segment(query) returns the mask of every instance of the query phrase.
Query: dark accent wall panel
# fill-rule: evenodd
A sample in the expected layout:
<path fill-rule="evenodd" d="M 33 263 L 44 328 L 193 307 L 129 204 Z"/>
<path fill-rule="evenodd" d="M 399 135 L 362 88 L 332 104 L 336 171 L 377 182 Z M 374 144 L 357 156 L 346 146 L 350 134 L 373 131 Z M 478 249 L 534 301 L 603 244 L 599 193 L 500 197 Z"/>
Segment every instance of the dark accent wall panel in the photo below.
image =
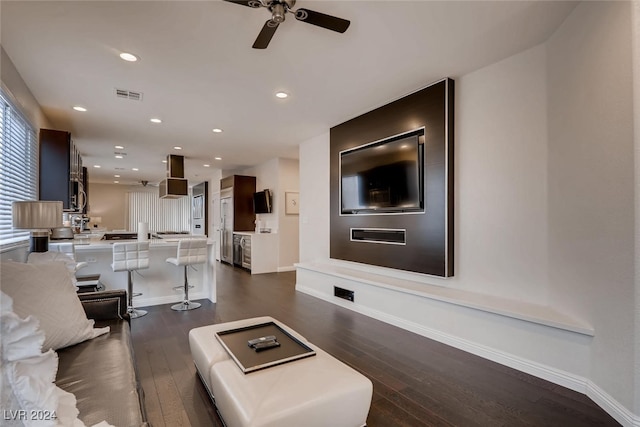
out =
<path fill-rule="evenodd" d="M 345 260 L 446 277 L 453 276 L 453 199 L 454 83 L 453 79 L 445 79 L 427 87 L 332 128 L 330 134 L 330 258 Z M 340 187 L 339 164 L 341 151 L 416 129 L 425 127 L 424 158 L 424 213 L 357 215 L 340 215 Z M 406 245 L 391 245 L 350 240 L 350 228 L 406 229 Z"/>

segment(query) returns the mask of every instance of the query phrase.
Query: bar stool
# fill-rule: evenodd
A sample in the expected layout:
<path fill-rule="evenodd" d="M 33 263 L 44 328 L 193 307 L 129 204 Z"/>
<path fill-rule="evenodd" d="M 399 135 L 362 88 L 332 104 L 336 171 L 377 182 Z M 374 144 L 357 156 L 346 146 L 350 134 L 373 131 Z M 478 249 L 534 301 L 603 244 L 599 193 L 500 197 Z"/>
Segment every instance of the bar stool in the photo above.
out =
<path fill-rule="evenodd" d="M 195 302 L 190 302 L 188 292 L 189 289 L 187 267 L 196 264 L 206 263 L 207 259 L 207 239 L 183 239 L 178 242 L 177 258 L 167 258 L 166 262 L 179 266 L 184 266 L 184 299 L 182 303 L 171 306 L 171 309 L 178 311 L 185 311 L 199 308 L 202 304 Z"/>
<path fill-rule="evenodd" d="M 113 244 L 113 259 L 112 268 L 114 272 L 124 271 L 128 271 L 128 304 L 127 311 L 131 319 L 145 316 L 148 312 L 143 310 L 138 310 L 133 307 L 132 301 L 133 297 L 141 295 L 140 293 L 133 295 L 133 272 L 140 269 L 145 269 L 149 268 L 149 242 L 119 242 Z"/>

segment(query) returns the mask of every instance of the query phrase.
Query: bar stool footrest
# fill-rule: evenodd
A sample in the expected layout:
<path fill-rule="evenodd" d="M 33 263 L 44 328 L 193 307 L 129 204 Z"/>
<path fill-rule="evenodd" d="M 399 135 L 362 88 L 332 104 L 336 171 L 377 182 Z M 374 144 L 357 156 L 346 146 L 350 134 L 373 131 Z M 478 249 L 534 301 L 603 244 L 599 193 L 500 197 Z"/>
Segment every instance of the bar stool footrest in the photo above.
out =
<path fill-rule="evenodd" d="M 172 310 L 179 311 L 186 311 L 196 309 L 202 306 L 199 302 L 183 301 L 182 303 L 176 304 L 172 306 L 171 307 Z"/>
<path fill-rule="evenodd" d="M 139 310 L 132 307 L 129 307 L 127 312 L 128 312 L 130 318 L 137 318 L 145 316 L 145 315 L 149 313 L 145 310 Z"/>

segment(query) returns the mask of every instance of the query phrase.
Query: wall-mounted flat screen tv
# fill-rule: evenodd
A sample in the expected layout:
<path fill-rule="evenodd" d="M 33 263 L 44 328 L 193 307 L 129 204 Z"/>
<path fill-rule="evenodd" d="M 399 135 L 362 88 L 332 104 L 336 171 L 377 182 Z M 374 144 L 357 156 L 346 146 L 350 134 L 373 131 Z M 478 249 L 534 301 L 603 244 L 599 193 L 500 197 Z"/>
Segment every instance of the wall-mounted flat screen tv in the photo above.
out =
<path fill-rule="evenodd" d="M 259 192 L 254 193 L 253 197 L 254 211 L 256 214 L 271 213 L 272 211 L 272 199 L 270 190 L 266 189 Z"/>
<path fill-rule="evenodd" d="M 407 213 L 424 211 L 423 171 L 424 165 L 423 155 L 424 149 L 424 127 L 416 130 L 391 137 L 340 152 L 340 181 L 341 215 L 366 213 Z"/>

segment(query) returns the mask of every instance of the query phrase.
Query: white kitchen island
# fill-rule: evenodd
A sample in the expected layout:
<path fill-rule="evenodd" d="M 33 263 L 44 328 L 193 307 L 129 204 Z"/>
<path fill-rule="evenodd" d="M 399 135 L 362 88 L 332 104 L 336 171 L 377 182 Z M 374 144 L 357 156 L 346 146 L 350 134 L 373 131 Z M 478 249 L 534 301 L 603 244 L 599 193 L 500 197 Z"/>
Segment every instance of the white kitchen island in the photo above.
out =
<path fill-rule="evenodd" d="M 184 293 L 182 289 L 184 278 L 183 268 L 166 262 L 167 258 L 176 257 L 179 238 L 169 239 L 150 239 L 150 265 L 148 269 L 138 270 L 134 273 L 133 284 L 134 293 L 140 292 L 144 295 L 133 298 L 133 305 L 137 307 L 173 303 L 182 301 Z M 111 267 L 113 243 L 128 241 L 124 240 L 107 241 L 91 239 L 88 244 L 75 244 L 76 262 L 87 262 L 88 266 L 78 271 L 78 276 L 100 274 L 100 282 L 108 289 L 127 289 L 127 272 L 113 272 Z M 194 287 L 188 292 L 190 300 L 194 300 L 206 298 L 216 303 L 216 288 L 214 264 L 214 242 L 211 238 L 208 242 L 208 260 L 206 264 L 193 266 L 198 270 L 188 268 L 189 284 Z M 181 290 L 173 290 L 177 286 L 181 286 Z"/>

